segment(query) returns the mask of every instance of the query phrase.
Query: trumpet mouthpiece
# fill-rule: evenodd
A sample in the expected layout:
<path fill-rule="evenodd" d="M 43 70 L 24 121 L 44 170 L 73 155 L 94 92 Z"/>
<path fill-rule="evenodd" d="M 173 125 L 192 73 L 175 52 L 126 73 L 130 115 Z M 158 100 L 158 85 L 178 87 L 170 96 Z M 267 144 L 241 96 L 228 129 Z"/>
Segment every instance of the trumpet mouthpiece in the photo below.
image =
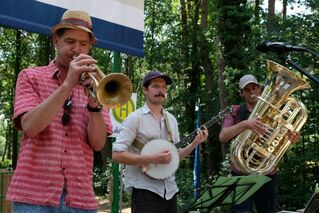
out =
<path fill-rule="evenodd" d="M 249 96 L 252 98 L 256 98 L 257 96 L 257 95 L 253 93 Z"/>
<path fill-rule="evenodd" d="M 78 57 L 78 54 L 74 54 L 72 57 L 73 60 Z"/>

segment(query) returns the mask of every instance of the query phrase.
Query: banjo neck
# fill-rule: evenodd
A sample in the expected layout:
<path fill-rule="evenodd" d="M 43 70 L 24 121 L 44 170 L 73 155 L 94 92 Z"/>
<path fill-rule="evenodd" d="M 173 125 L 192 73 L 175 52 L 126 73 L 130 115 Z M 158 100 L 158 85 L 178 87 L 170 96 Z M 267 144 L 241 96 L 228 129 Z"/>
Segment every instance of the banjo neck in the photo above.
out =
<path fill-rule="evenodd" d="M 207 129 L 210 127 L 214 124 L 218 122 L 219 122 L 219 120 L 229 113 L 231 112 L 231 107 L 226 107 L 225 109 L 218 113 L 219 114 L 215 116 L 200 127 L 200 129 L 204 129 L 204 125 Z M 187 146 L 190 142 L 192 142 L 197 135 L 197 129 L 185 137 L 177 143 L 176 142 L 175 146 L 177 149 Z"/>

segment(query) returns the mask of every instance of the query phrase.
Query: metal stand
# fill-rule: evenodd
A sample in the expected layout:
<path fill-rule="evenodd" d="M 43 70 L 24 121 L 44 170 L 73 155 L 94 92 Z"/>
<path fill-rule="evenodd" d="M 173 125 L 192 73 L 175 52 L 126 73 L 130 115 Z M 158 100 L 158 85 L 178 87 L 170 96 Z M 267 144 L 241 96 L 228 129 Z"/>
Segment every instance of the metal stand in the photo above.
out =
<path fill-rule="evenodd" d="M 318 213 L 319 211 L 319 190 L 318 185 L 317 183 L 316 188 L 314 193 L 308 202 L 305 209 L 303 213 Z"/>
<path fill-rule="evenodd" d="M 285 63 L 290 65 L 306 76 L 317 84 L 319 85 L 319 79 L 317 78 L 313 75 L 308 72 L 299 65 L 293 61 L 283 54 L 283 52 L 279 52 L 281 53 L 278 53 L 278 57 Z M 306 48 L 304 50 L 314 55 L 318 58 L 319 58 L 319 54 L 314 52 L 315 51 L 310 50 Z"/>
<path fill-rule="evenodd" d="M 218 206 L 227 205 L 239 204 L 243 202 L 248 198 L 255 192 L 263 185 L 267 182 L 271 180 L 270 178 L 262 175 L 252 174 L 253 175 L 245 176 L 221 177 L 218 178 L 214 184 L 208 187 L 208 189 L 201 194 L 198 199 L 197 199 L 187 208 L 185 212 L 195 211 L 199 210 L 201 212 L 211 212 L 213 208 Z"/>

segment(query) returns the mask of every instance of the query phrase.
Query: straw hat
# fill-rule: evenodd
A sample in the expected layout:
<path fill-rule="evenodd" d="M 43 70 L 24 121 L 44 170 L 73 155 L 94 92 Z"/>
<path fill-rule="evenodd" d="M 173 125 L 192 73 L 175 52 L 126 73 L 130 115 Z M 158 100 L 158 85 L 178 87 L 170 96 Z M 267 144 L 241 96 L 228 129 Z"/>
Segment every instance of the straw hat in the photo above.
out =
<path fill-rule="evenodd" d="M 91 18 L 87 12 L 79 10 L 67 10 L 63 15 L 61 19 L 60 23 L 52 27 L 52 34 L 56 33 L 56 31 L 62 28 L 79 29 L 84 31 L 90 33 L 92 40 L 93 45 L 96 41 L 96 37 L 94 36 L 92 23 Z"/>

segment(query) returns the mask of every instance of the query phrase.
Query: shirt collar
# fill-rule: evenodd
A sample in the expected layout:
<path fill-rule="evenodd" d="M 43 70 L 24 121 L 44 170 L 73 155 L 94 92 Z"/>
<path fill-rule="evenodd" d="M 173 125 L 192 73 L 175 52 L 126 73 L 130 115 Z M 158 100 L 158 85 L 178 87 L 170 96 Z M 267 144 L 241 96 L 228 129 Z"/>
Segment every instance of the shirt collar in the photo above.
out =
<path fill-rule="evenodd" d="M 142 108 L 143 115 L 144 114 L 150 113 L 150 109 L 148 107 L 146 103 L 145 103 L 143 107 Z"/>
<path fill-rule="evenodd" d="M 56 79 L 60 80 L 61 72 L 64 72 L 60 70 L 55 64 L 56 59 L 55 61 L 55 59 L 51 61 L 49 65 L 48 64 L 51 73 L 51 77 L 52 79 Z"/>
<path fill-rule="evenodd" d="M 51 74 L 50 74 L 52 79 L 55 79 L 53 78 L 57 79 L 57 77 L 60 73 L 60 71 L 55 65 L 55 60 L 52 60 L 49 64 L 48 66 Z"/>
<path fill-rule="evenodd" d="M 143 107 L 142 106 L 142 110 L 143 114 L 152 113 L 150 109 L 149 108 L 146 103 L 145 103 Z M 162 116 L 165 112 L 165 111 L 162 107 Z"/>

